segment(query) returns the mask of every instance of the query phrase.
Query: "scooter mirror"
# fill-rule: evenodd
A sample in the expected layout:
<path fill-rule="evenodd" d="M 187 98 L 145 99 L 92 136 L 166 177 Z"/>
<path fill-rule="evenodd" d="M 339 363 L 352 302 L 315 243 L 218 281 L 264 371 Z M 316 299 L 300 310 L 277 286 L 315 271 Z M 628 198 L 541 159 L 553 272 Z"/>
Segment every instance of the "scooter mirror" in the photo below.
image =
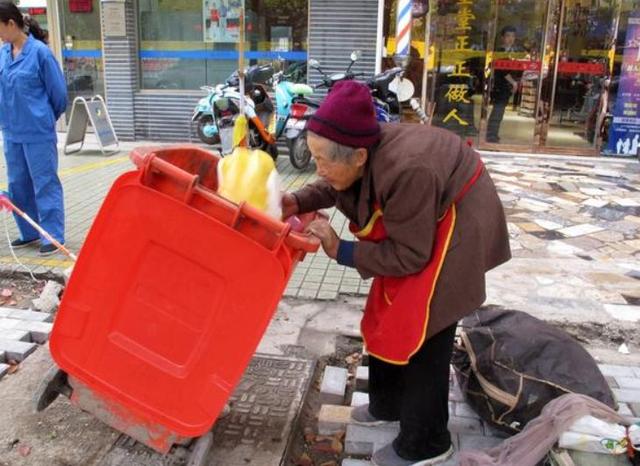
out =
<path fill-rule="evenodd" d="M 409 100 L 414 96 L 415 88 L 412 82 L 406 78 L 400 79 L 397 76 L 389 85 L 389 90 L 396 94 L 399 102 L 404 102 Z"/>
<path fill-rule="evenodd" d="M 362 52 L 359 50 L 355 50 L 350 54 L 351 61 L 355 62 L 356 61 L 361 58 Z"/>
<path fill-rule="evenodd" d="M 310 59 L 308 62 L 309 66 L 313 68 L 317 68 L 321 65 L 320 64 L 316 59 Z"/>

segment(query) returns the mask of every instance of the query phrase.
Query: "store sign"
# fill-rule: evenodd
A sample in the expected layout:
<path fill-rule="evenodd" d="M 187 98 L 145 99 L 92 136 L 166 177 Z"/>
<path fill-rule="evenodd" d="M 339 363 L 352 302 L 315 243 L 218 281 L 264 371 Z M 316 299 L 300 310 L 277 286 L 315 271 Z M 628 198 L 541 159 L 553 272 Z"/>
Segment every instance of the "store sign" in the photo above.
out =
<path fill-rule="evenodd" d="M 640 13 L 636 12 L 629 17 L 623 56 L 619 86 L 613 114 L 613 121 L 609 133 L 609 139 L 606 153 L 625 156 L 637 156 L 640 148 Z"/>
<path fill-rule="evenodd" d="M 240 12 L 241 12 L 242 3 L 237 0 L 203 0 L 203 20 L 204 42 L 217 43 L 235 43 L 239 41 Z"/>
<path fill-rule="evenodd" d="M 28 10 L 27 11 L 30 16 L 45 15 L 46 15 L 46 8 L 28 8 Z"/>
<path fill-rule="evenodd" d="M 124 1 L 120 0 L 102 0 L 102 12 L 105 37 L 126 37 L 126 14 Z"/>
<path fill-rule="evenodd" d="M 92 12 L 92 0 L 69 0 L 69 11 L 72 13 L 88 13 Z"/>

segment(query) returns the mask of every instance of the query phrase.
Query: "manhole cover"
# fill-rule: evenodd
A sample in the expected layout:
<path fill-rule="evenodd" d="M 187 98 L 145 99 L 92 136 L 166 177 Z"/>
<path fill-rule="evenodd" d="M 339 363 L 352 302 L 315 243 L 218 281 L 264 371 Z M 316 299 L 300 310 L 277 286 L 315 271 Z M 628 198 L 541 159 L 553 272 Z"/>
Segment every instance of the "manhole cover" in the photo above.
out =
<path fill-rule="evenodd" d="M 285 452 L 290 434 L 308 388 L 314 365 L 313 361 L 301 359 L 267 355 L 256 355 L 250 363 L 230 400 L 231 408 L 230 414 L 216 423 L 213 430 L 214 445 L 207 461 L 208 466 L 278 465 Z M 100 466 L 177 466 L 185 464 L 184 451 L 179 450 L 171 455 L 163 457 L 144 446 L 123 435 L 118 440 L 100 464 Z"/>

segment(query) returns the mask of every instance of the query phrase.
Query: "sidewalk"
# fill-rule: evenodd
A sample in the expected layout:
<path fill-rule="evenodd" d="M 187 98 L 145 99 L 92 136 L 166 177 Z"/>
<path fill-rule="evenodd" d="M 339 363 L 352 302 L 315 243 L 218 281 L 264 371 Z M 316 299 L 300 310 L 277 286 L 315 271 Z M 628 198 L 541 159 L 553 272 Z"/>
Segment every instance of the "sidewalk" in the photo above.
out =
<path fill-rule="evenodd" d="M 636 324 L 640 318 L 640 164 L 634 160 L 507 154 L 483 154 L 484 160 L 496 183 L 508 217 L 514 259 L 488 275 L 488 304 L 497 304 L 526 310 L 544 319 L 564 319 L 575 323 L 616 321 Z M 127 155 L 133 147 L 152 143 L 123 143 L 120 153 L 105 157 L 98 153 L 96 144 L 88 143 L 86 152 L 60 157 L 60 175 L 65 189 L 67 245 L 72 251 L 79 251 L 94 217 L 111 184 L 118 175 L 134 168 Z M 347 269 L 330 260 L 321 252 L 310 256 L 298 266 L 286 290 L 285 296 L 311 299 L 332 300 L 341 295 L 365 296 L 371 283 L 361 280 L 355 269 Z M 39 259 L 35 249 L 22 249 L 17 256 L 36 273 L 60 272 L 72 264 L 63 254 Z M 315 178 L 312 171 L 300 172 L 292 168 L 287 157 L 281 155 L 278 165 L 286 190 L 294 190 Z M 20 270 L 10 253 L 3 231 L 0 240 L 0 270 L 7 272 Z M 330 221 L 342 237 L 351 238 L 345 218 L 333 209 Z M 2 158 L 0 170 L 0 188 L 6 187 L 5 166 Z M 17 234 L 14 222 L 8 218 L 9 236 L 14 239 Z"/>

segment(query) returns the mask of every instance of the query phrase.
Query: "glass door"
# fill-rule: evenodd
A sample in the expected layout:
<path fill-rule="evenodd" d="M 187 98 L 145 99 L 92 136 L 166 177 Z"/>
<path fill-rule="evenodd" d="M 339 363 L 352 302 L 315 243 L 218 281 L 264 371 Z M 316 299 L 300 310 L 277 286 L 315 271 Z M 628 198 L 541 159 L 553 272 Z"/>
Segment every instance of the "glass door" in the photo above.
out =
<path fill-rule="evenodd" d="M 548 73 L 543 79 L 541 97 L 541 121 L 538 143 L 545 151 L 578 153 L 587 155 L 596 153 L 598 126 L 603 102 L 607 99 L 607 84 L 610 77 L 619 11 L 617 1 L 564 0 L 556 2 L 551 9 L 545 60 L 549 65 Z"/>
<path fill-rule="evenodd" d="M 79 96 L 88 98 L 98 94 L 104 96 L 104 80 L 100 12 L 100 0 L 58 0 L 58 9 L 59 9 L 63 67 L 66 79 L 69 98 L 69 105 L 67 111 L 67 118 L 69 117 L 73 99 Z"/>
<path fill-rule="evenodd" d="M 486 81 L 484 87 L 480 141 L 481 148 L 508 150 L 533 150 L 539 120 L 539 98 L 542 82 L 546 77 L 548 64 L 543 61 L 544 51 L 548 48 L 546 31 L 549 23 L 549 9 L 554 2 L 541 2 L 534 0 L 506 0 L 492 2 L 494 11 L 493 21 L 495 34 L 489 39 L 485 68 Z"/>

